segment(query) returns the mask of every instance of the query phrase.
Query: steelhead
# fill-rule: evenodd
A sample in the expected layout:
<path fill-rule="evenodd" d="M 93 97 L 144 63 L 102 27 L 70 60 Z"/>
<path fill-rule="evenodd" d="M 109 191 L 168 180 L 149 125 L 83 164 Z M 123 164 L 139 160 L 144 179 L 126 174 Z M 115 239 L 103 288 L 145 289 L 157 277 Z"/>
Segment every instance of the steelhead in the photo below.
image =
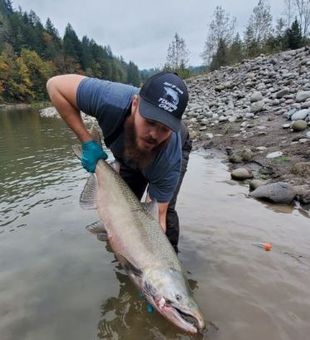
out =
<path fill-rule="evenodd" d="M 173 248 L 154 215 L 149 211 L 153 210 L 157 216 L 156 203 L 151 203 L 147 209 L 137 198 L 125 182 L 109 163 L 103 160 L 99 160 L 96 167 L 95 174 L 89 178 L 81 195 L 80 203 L 83 208 L 90 209 L 95 208 L 100 218 L 100 222 L 90 227 L 90 231 L 97 233 L 102 233 L 104 228 L 111 247 L 120 263 L 139 290 L 159 313 L 183 330 L 192 333 L 196 333 L 204 330 L 205 324 L 203 316 L 197 304 L 194 300 L 184 271 Z M 74 148 L 76 155 L 81 156 L 80 149 Z"/>

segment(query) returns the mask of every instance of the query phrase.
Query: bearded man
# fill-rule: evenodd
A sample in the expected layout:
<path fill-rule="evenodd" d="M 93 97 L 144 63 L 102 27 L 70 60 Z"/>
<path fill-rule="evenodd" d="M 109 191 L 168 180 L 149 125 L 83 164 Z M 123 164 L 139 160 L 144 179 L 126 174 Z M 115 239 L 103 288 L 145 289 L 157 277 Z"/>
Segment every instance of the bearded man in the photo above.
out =
<path fill-rule="evenodd" d="M 149 78 L 140 89 L 134 86 L 72 74 L 56 76 L 48 80 L 47 88 L 51 101 L 64 120 L 82 143 L 82 165 L 88 172 L 94 172 L 98 159 L 107 159 L 108 156 L 99 144 L 92 139 L 81 118 L 80 111 L 95 117 L 102 131 L 106 147 L 110 149 L 115 158 L 120 164 L 120 174 L 140 201 L 147 187 L 149 198 L 158 202 L 160 224 L 176 252 L 178 252 L 179 228 L 179 219 L 175 208 L 177 197 L 187 166 L 191 146 L 191 142 L 188 131 L 181 119 L 188 102 L 188 92 L 185 84 L 175 73 L 167 72 L 161 72 Z"/>

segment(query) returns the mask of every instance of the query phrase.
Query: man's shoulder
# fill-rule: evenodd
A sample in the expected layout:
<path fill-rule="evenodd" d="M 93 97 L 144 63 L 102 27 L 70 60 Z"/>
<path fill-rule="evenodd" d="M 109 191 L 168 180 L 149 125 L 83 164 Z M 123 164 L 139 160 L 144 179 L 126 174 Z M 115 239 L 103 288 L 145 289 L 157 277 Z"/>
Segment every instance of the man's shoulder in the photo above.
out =
<path fill-rule="evenodd" d="M 81 82 L 78 88 L 78 95 L 83 96 L 88 96 L 91 98 L 96 98 L 101 101 L 105 103 L 105 105 L 111 105 L 118 106 L 122 107 L 128 105 L 128 101 L 132 98 L 133 95 L 138 93 L 139 89 L 131 85 L 102 79 L 86 77 Z"/>

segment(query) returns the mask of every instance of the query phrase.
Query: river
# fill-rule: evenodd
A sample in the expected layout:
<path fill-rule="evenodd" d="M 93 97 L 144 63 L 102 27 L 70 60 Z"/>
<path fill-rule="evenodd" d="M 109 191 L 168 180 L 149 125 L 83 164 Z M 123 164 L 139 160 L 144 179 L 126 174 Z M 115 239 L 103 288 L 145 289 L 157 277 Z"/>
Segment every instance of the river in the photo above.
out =
<path fill-rule="evenodd" d="M 82 210 L 79 206 L 79 197 L 87 176 L 70 149 L 77 140 L 62 121 L 54 118 L 41 118 L 34 109 L 14 112 L 0 112 L 0 335 L 1 340 L 159 339 L 201 339 L 201 336 L 190 336 L 180 331 L 156 313 L 147 313 L 146 304 L 116 261 L 108 246 L 89 233 L 84 227 L 98 219 L 95 212 Z M 178 208 L 181 222 L 180 259 L 187 270 L 190 284 L 209 325 L 208 340 L 237 340 L 306 340 L 310 331 L 310 220 L 306 213 L 293 207 L 267 204 L 248 198 L 248 186 L 230 180 L 227 166 L 219 154 L 210 152 L 193 152 L 179 197 Z M 256 245 L 262 242 L 272 242 L 272 250 L 268 252 Z"/>

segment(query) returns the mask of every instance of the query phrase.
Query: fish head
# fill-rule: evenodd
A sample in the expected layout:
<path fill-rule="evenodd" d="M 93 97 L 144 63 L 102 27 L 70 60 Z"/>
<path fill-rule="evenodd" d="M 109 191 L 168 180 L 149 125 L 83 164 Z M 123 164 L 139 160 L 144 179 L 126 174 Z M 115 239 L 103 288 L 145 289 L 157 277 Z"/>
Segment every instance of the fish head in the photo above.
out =
<path fill-rule="evenodd" d="M 143 292 L 148 301 L 156 308 L 156 310 L 178 327 L 187 332 L 192 333 L 202 332 L 205 328 L 205 324 L 203 316 L 198 305 L 194 300 L 188 283 L 182 272 L 174 269 L 175 268 L 169 268 L 167 269 L 154 269 L 144 273 L 143 288 Z"/>

